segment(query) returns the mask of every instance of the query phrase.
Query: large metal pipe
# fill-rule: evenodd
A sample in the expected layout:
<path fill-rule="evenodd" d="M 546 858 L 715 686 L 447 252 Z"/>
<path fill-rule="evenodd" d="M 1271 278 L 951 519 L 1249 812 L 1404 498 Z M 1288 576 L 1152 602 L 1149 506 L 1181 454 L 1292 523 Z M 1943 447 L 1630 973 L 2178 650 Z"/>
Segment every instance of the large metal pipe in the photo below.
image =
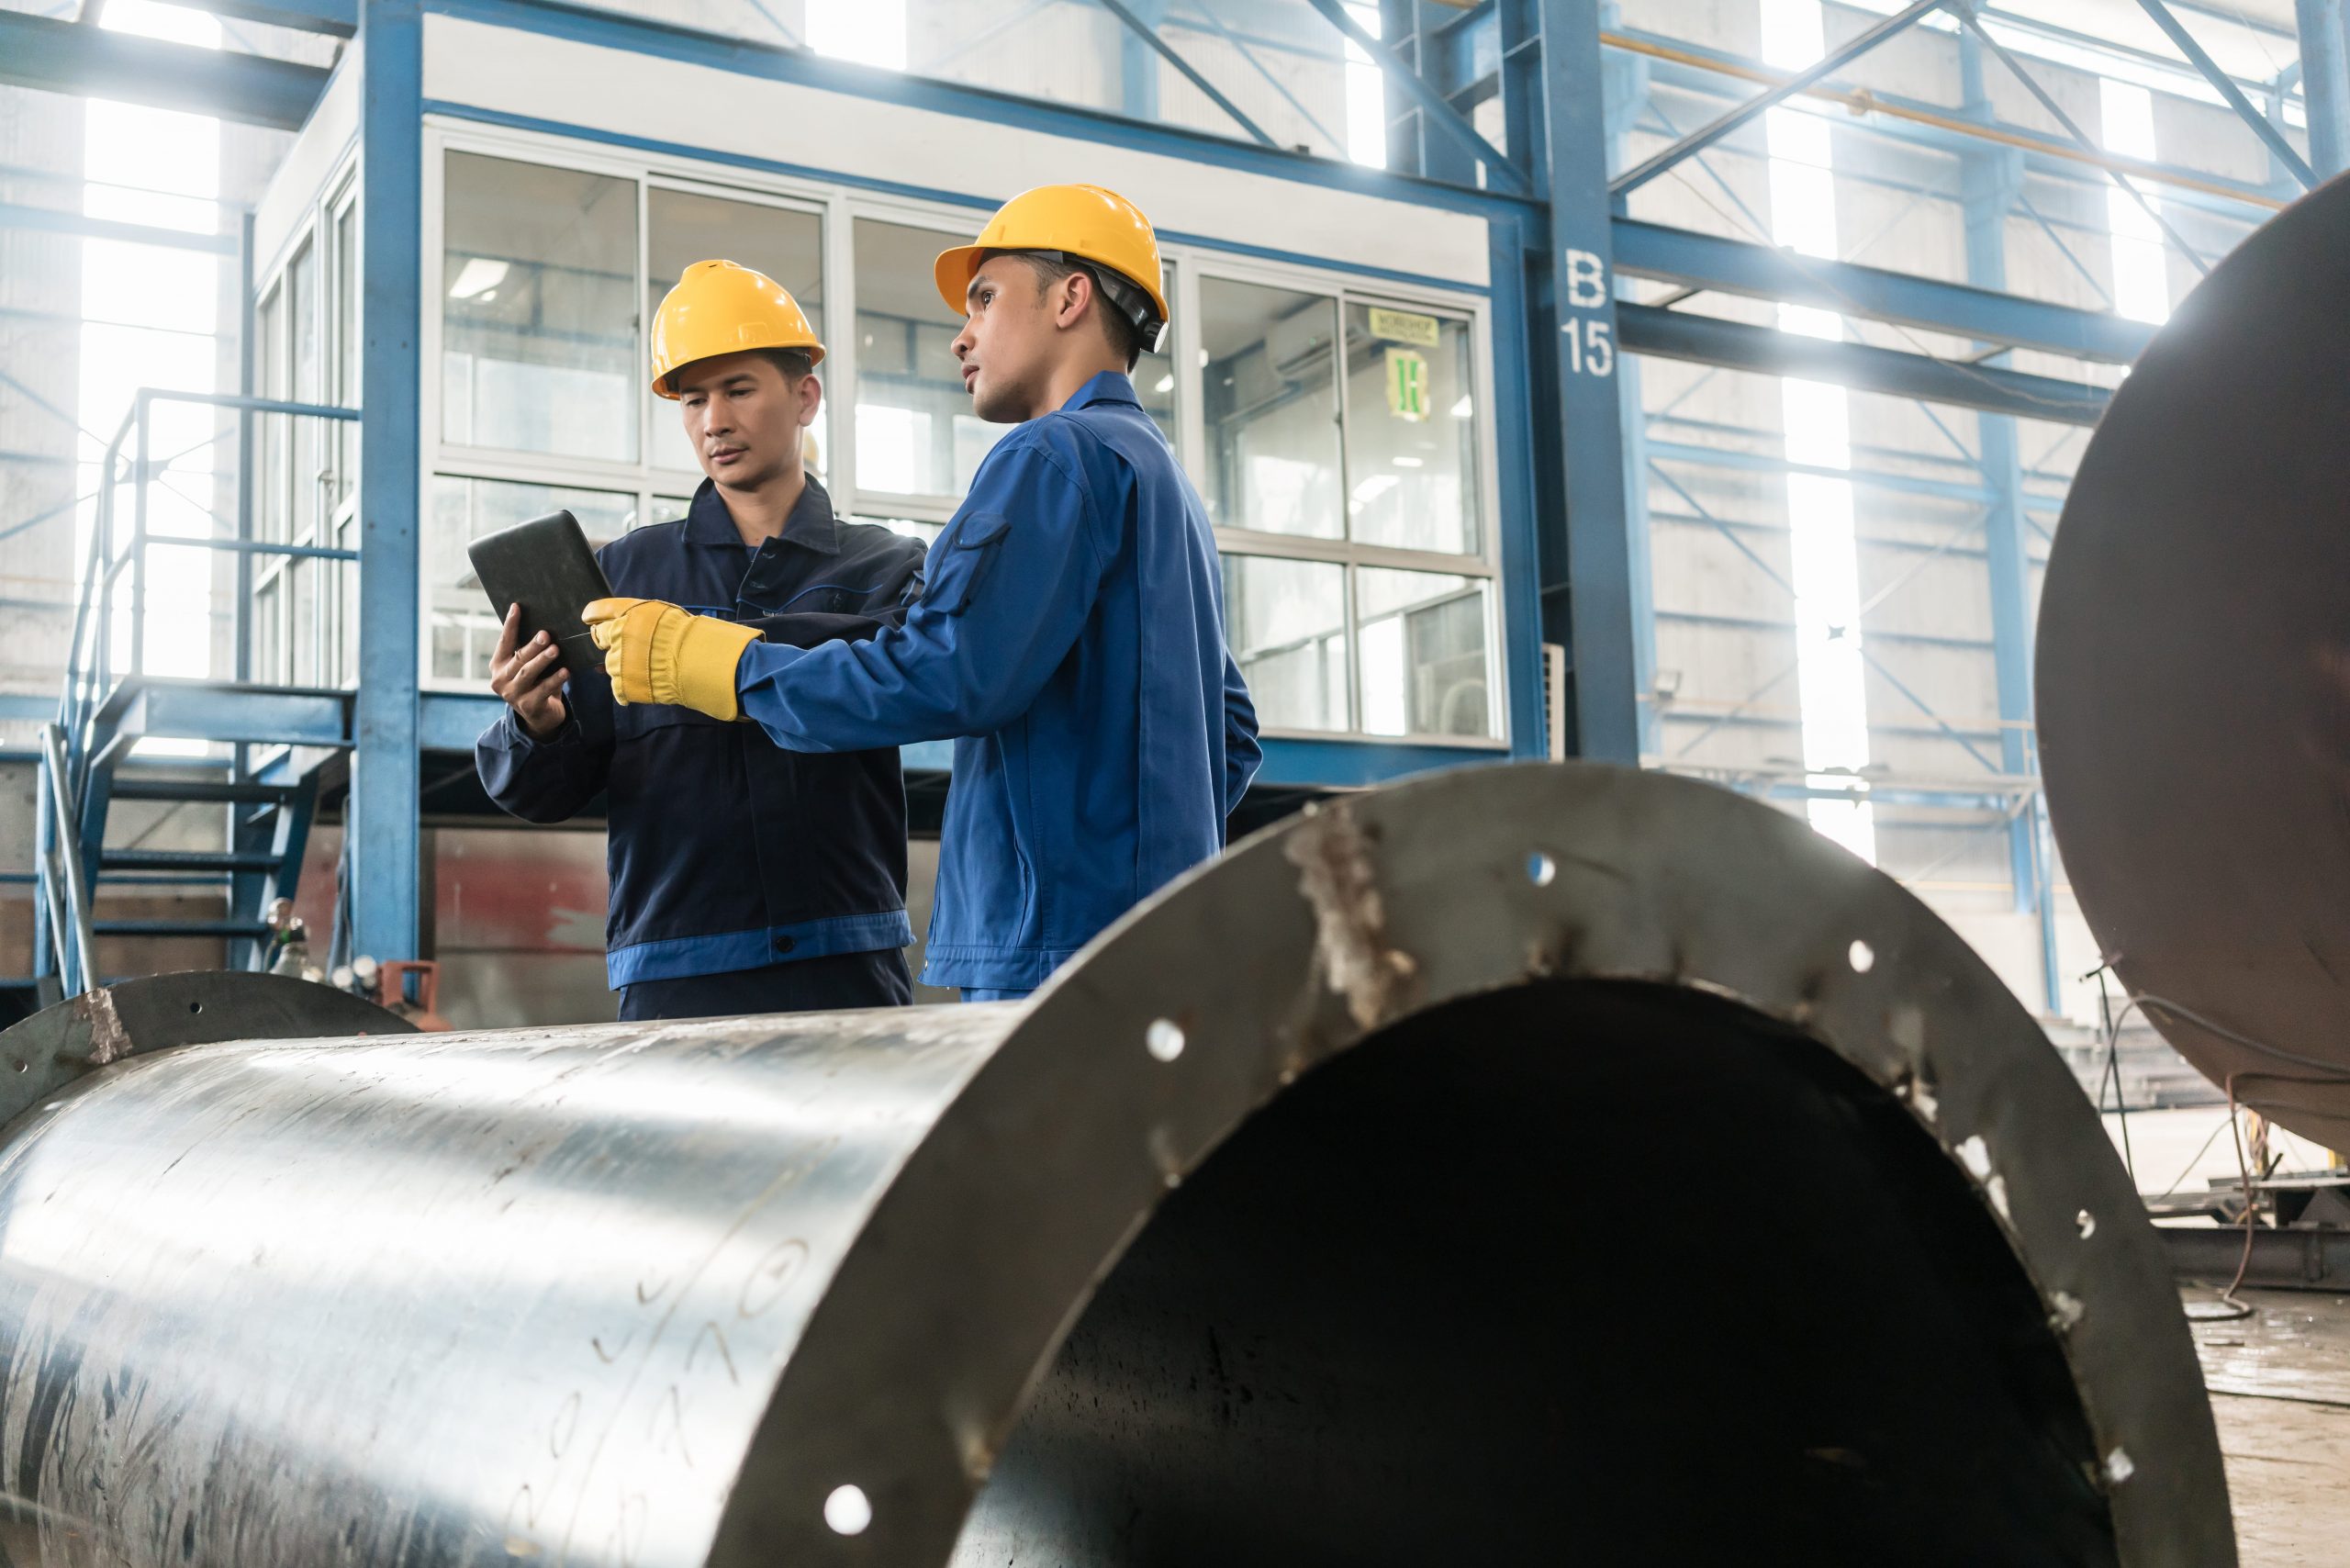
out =
<path fill-rule="evenodd" d="M 1790 817 L 1703 784 L 1608 768 L 1470 769 L 1349 800 L 1260 835 L 1136 911 L 1029 1003 L 719 1022 L 195 1046 L 118 1060 L 39 1103 L 0 1147 L 0 1474 L 17 1506 L 4 1549 L 17 1564 L 476 1565 L 1517 1563 L 1595 1561 L 2211 1565 L 2235 1561 L 2213 1425 L 2165 1259 L 2086 1102 L 2005 986 L 1924 906 Z"/>
<path fill-rule="evenodd" d="M 2107 962 L 2173 1045 L 2241 1102 L 2333 1148 L 2350 1148 L 2350 182 L 2333 180 L 2253 233 L 2186 297 L 2118 391 L 2072 485 L 2045 576 L 2036 655 L 2038 723 L 2050 814 L 2071 884 Z"/>

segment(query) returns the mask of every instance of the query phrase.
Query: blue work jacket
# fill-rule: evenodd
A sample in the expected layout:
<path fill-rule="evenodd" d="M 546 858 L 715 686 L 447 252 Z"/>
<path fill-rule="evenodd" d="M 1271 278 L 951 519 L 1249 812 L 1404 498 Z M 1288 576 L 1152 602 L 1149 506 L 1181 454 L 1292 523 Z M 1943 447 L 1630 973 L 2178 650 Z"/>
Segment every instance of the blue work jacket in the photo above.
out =
<path fill-rule="evenodd" d="M 1224 846 L 1225 822 L 1260 761 L 1253 704 L 1225 646 L 1218 554 L 1203 503 L 1124 375 L 1102 373 L 1058 409 L 1009 433 L 982 462 L 968 498 L 930 551 L 924 590 L 903 622 L 867 641 L 803 648 L 753 644 L 737 670 L 742 707 L 782 747 L 822 752 L 951 738 L 957 740 L 923 980 L 937 987 L 1031 989 L 1131 905 Z"/>
<path fill-rule="evenodd" d="M 752 724 L 722 722 L 679 705 L 613 703 L 608 677 L 593 672 L 566 683 L 567 722 L 554 740 L 533 742 L 509 709 L 477 739 L 476 769 L 487 794 L 509 813 L 535 823 L 563 822 L 608 790 L 608 980 L 615 991 L 635 981 L 727 972 L 783 961 L 907 946 L 905 798 L 896 749 L 885 746 L 814 756 L 779 748 Z M 839 522 L 825 491 L 811 477 L 781 537 L 746 547 L 712 483 L 702 483 L 685 520 L 636 529 L 597 552 L 616 595 L 673 601 L 697 612 L 759 627 L 767 638 L 796 644 L 871 635 L 897 620 L 920 585 L 923 544 L 878 526 Z"/>

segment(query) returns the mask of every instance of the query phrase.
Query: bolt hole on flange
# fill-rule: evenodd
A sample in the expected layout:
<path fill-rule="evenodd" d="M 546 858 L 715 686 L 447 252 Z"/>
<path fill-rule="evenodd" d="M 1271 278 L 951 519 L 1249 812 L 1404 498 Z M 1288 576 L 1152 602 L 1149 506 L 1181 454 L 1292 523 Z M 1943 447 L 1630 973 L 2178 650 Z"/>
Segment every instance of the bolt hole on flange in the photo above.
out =
<path fill-rule="evenodd" d="M 1537 887 L 1548 887 L 1554 881 L 1557 872 L 1557 865 L 1553 857 L 1545 852 L 1536 851 L 1529 855 L 1526 863 L 1526 873 L 1529 881 Z"/>
<path fill-rule="evenodd" d="M 859 1486 L 848 1483 L 834 1488 L 828 1495 L 823 1506 L 823 1517 L 828 1527 L 840 1536 L 855 1536 L 862 1533 L 871 1525 L 873 1514 L 869 1499 Z"/>
<path fill-rule="evenodd" d="M 1145 1032 L 1146 1048 L 1154 1058 L 1162 1063 L 1171 1063 L 1181 1057 L 1185 1047 L 1186 1038 L 1183 1029 L 1172 1021 L 1165 1018 L 1152 1020 Z"/>
<path fill-rule="evenodd" d="M 1855 939 L 1851 943 L 1847 955 L 1850 967 L 1855 973 L 1865 974 L 1873 969 L 1877 958 L 1872 946 L 1864 940 Z"/>

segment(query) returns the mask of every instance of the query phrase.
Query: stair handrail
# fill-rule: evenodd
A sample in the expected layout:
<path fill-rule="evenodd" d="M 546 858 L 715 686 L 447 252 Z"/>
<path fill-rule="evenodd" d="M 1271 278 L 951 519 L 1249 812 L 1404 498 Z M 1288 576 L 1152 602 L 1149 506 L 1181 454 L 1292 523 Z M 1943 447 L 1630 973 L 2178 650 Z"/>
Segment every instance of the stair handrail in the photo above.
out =
<path fill-rule="evenodd" d="M 124 676 L 143 675 L 149 485 L 155 476 L 151 409 L 158 403 L 194 405 L 252 414 L 273 414 L 357 422 L 362 417 L 358 409 L 227 393 L 203 393 L 140 386 L 105 452 L 94 528 L 75 611 L 59 721 L 65 733 L 71 773 L 77 798 L 87 782 L 89 727 L 117 685 L 112 636 L 113 586 L 127 569 L 131 578 L 129 658 Z M 317 545 L 299 545 L 237 537 L 166 535 L 169 544 L 252 554 L 274 554 L 357 561 L 359 552 Z M 132 444 L 128 474 L 132 487 L 132 518 L 129 534 L 117 548 L 117 496 L 126 442 Z"/>
<path fill-rule="evenodd" d="M 77 994 L 95 983 L 91 878 L 95 845 L 83 845 L 81 823 L 90 787 L 93 741 L 99 718 L 123 678 L 143 675 L 150 485 L 159 472 L 151 448 L 152 408 L 159 403 L 195 405 L 235 411 L 358 421 L 358 409 L 226 393 L 202 393 L 141 386 L 104 452 L 95 520 L 77 597 L 56 722 L 41 732 L 37 784 L 41 796 L 36 862 L 36 970 L 53 965 L 65 995 Z M 253 540 L 239 536 L 162 536 L 169 544 L 259 555 L 277 554 L 357 562 L 358 551 Z M 130 574 L 129 668 L 116 671 L 113 643 L 114 588 L 126 570 Z M 126 476 L 132 487 L 132 517 L 128 537 L 117 547 L 118 490 Z M 239 473 L 245 476 L 251 454 L 241 454 Z M 126 476 L 123 448 L 132 447 Z"/>
<path fill-rule="evenodd" d="M 62 996 L 78 995 L 95 983 L 95 936 L 92 902 L 70 782 L 65 734 L 59 724 L 48 724 L 39 731 L 37 790 L 41 810 L 37 834 L 38 878 L 45 919 L 41 922 Z"/>

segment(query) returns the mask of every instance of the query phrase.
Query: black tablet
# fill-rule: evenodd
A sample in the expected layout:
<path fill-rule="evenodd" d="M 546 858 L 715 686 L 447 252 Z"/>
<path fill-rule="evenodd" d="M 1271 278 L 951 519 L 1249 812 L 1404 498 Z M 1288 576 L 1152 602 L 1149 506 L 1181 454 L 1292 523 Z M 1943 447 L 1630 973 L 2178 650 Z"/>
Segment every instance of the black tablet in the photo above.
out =
<path fill-rule="evenodd" d="M 525 643 L 541 629 L 549 632 L 562 647 L 564 667 L 572 674 L 604 668 L 604 657 L 581 619 L 581 611 L 589 602 L 613 594 L 574 514 L 564 510 L 485 535 L 472 542 L 467 549 L 475 574 L 502 621 L 512 604 L 522 606 L 520 633 Z"/>

